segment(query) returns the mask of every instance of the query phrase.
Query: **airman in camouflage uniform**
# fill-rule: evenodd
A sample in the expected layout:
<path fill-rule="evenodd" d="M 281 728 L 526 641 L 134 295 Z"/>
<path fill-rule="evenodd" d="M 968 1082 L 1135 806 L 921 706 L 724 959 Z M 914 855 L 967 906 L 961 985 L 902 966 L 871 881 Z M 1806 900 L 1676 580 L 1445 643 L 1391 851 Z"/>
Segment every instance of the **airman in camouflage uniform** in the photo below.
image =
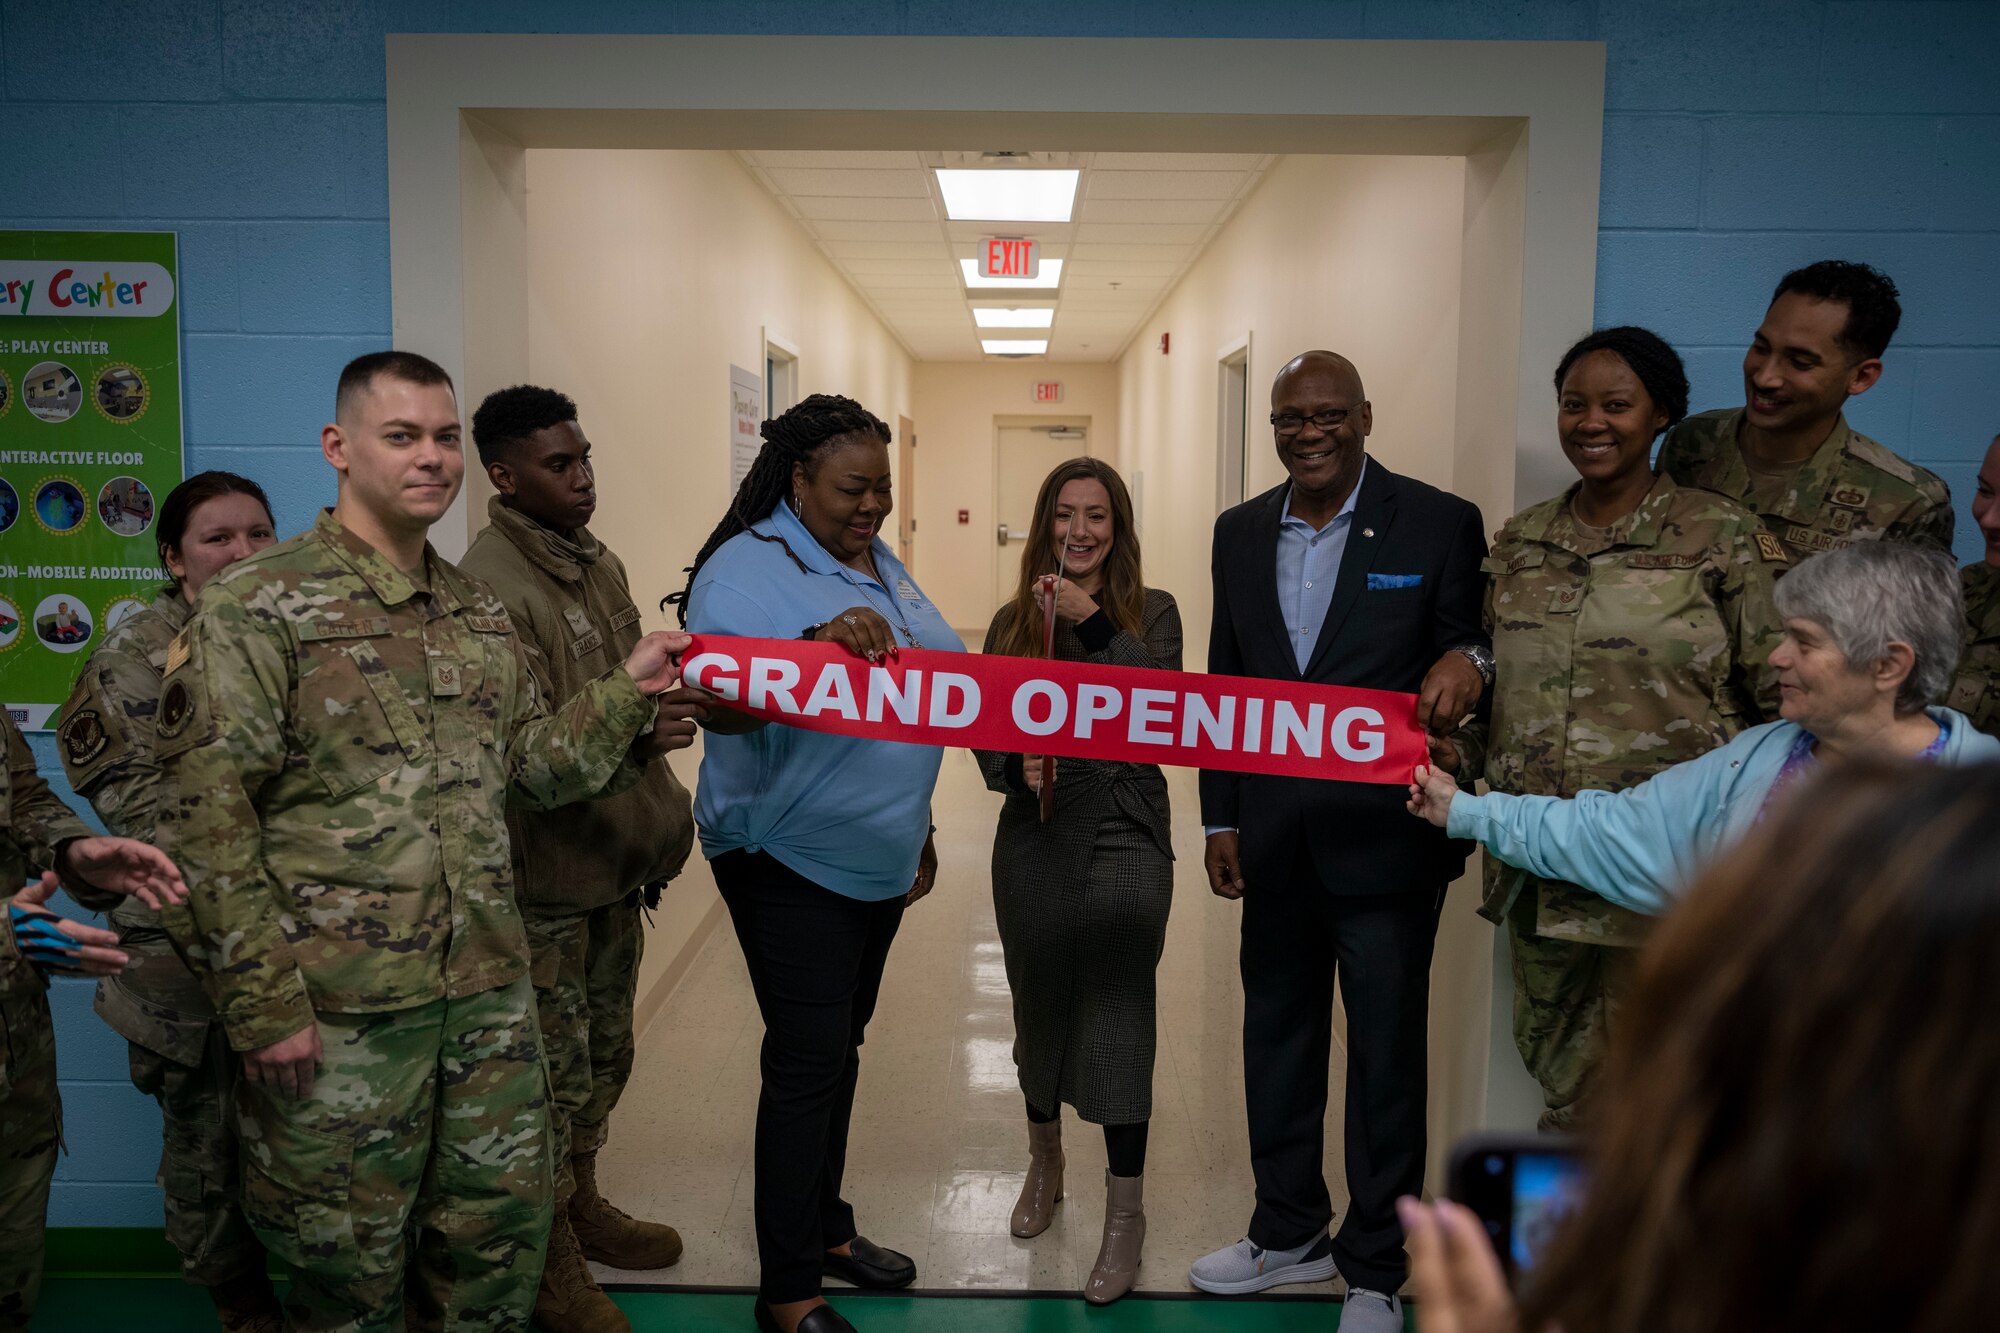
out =
<path fill-rule="evenodd" d="M 631 1217 L 604 1198 L 597 1188 L 596 1158 L 632 1069 L 634 1006 L 644 941 L 641 900 L 680 872 L 693 845 L 691 798 L 662 757 L 647 767 L 645 779 L 621 794 L 546 812 L 509 811 L 515 881 L 528 938 L 538 1009 L 554 1095 L 558 1209 L 535 1320 L 550 1333 L 624 1333 L 631 1325 L 593 1280 L 585 1259 L 628 1270 L 656 1270 L 678 1262 L 683 1242 L 673 1227 Z M 489 525 L 475 538 L 461 566 L 495 590 L 523 638 L 538 686 L 547 697 L 564 698 L 624 660 L 640 638 L 640 618 L 623 564 L 587 527 L 596 505 L 592 448 L 566 395 L 523 384 L 492 393 L 473 416 L 473 434 L 498 494 L 488 501 Z"/>
<path fill-rule="evenodd" d="M 1774 574 L 1786 566 L 1785 553 L 1747 509 L 1660 476 L 1638 508 L 1592 538 L 1575 524 L 1570 504 L 1579 487 L 1515 515 L 1500 531 L 1484 567 L 1490 578 L 1486 616 L 1497 660 L 1490 729 L 1461 745 L 1461 776 L 1480 771 L 1495 791 L 1567 797 L 1585 789 L 1626 789 L 1777 714 L 1776 680 L 1765 660 L 1783 634 L 1771 597 Z M 1645 920 L 1575 885 L 1538 878 L 1487 857 L 1483 914 L 1513 932 L 1516 1045 L 1545 1092 L 1544 1129 L 1564 1128 L 1578 1115 L 1630 972 L 1632 947 L 1643 939 Z"/>
<path fill-rule="evenodd" d="M 362 357 L 344 372 L 337 417 L 321 444 L 341 474 L 340 501 L 308 530 L 214 576 L 170 653 L 157 721 L 164 787 L 161 834 L 195 882 L 189 904 L 226 1033 L 247 1064 L 240 1094 L 245 1213 L 262 1241 L 293 1268 L 286 1309 L 296 1328 L 378 1331 L 414 1325 L 455 1330 L 525 1328 L 552 1215 L 548 1093 L 503 810 L 509 799 L 548 809 L 637 781 L 656 707 L 644 691 L 665 688 L 672 636 L 659 636 L 552 714 L 545 711 L 512 621 L 496 596 L 434 553 L 421 534 L 448 506 L 462 476 L 456 404 L 442 369 L 406 352 Z M 356 533 L 365 521 L 381 548 Z"/>
<path fill-rule="evenodd" d="M 1685 486 L 1699 486 L 1735 499 L 1760 516 L 1794 561 L 1858 541 L 1887 540 L 1951 551 L 1954 521 L 1947 487 L 1936 476 L 1850 429 L 1843 406 L 1880 382 L 1883 356 L 1901 320 L 1899 294 L 1888 276 L 1864 264 L 1829 259 L 1792 270 L 1781 279 L 1743 360 L 1744 408 L 1695 415 L 1674 426 L 1660 446 L 1656 468 Z"/>
<path fill-rule="evenodd" d="M 0 884 L 7 886 L 0 902 L 0 1331 L 30 1328 L 41 1285 L 47 1204 L 63 1130 L 57 1077 L 55 1041 L 44 970 L 81 971 L 84 967 L 50 963 L 45 952 L 18 935 L 14 909 L 29 899 L 15 897 L 23 882 L 63 865 L 75 839 L 99 848 L 130 846 L 128 839 L 97 839 L 39 775 L 34 757 L 9 715 L 0 712 L 0 747 L 5 751 L 4 771 L 0 771 Z M 106 910 L 120 901 L 122 893 L 95 886 L 114 882 L 98 870 L 86 882 L 71 854 L 61 878 L 70 895 L 92 910 Z M 73 939 L 104 945 L 116 942 L 111 933 L 73 925 L 64 929 Z M 147 847 L 137 850 L 162 868 L 168 863 Z M 109 964 L 89 969 L 101 973 L 115 969 Z"/>
<path fill-rule="evenodd" d="M 164 1192 L 167 1237 L 181 1253 L 184 1279 L 212 1291 L 225 1328 L 277 1327 L 265 1252 L 241 1213 L 234 1103 L 237 1064 L 200 980 L 169 936 L 170 925 L 187 932 L 185 911 L 154 912 L 139 901 L 125 900 L 110 915 L 131 962 L 120 975 L 100 981 L 94 1002 L 97 1015 L 128 1042 L 132 1082 L 160 1103 L 165 1121 L 158 1181 Z M 192 611 L 177 584 L 161 589 L 150 606 L 118 624 L 92 656 L 63 709 L 56 730 L 69 782 L 113 832 L 151 842 L 155 832 L 159 768 L 153 754 L 161 681 L 171 644 Z"/>
<path fill-rule="evenodd" d="M 1760 515 L 1766 528 L 1783 544 L 1792 562 L 1858 541 L 1889 540 L 1950 552 L 1955 526 L 1948 488 L 1940 478 L 1849 427 L 1843 415 L 1818 451 L 1800 467 L 1782 493 L 1763 498 L 1736 442 L 1743 409 L 1699 413 L 1676 426 L 1661 445 L 1658 467 L 1684 486 L 1700 487 L 1735 499 Z"/>

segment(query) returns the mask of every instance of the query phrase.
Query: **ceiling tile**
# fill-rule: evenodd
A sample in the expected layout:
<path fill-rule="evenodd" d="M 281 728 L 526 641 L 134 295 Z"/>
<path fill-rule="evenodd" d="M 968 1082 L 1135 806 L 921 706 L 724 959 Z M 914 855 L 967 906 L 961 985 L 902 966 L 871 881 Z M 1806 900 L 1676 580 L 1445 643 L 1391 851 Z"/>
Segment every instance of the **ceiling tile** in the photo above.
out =
<path fill-rule="evenodd" d="M 1153 224 L 1085 222 L 1076 227 L 1075 242 L 1081 244 L 1139 244 L 1194 245 L 1204 241 L 1209 231 L 1208 224 Z"/>
<path fill-rule="evenodd" d="M 1061 253 L 1053 247 L 1069 242 L 1073 237 L 1074 224 L 1039 223 L 1029 224 L 1006 224 L 952 221 L 946 221 L 945 233 L 952 241 L 970 244 L 989 236 L 1023 236 L 1040 241 L 1048 253 Z"/>
<path fill-rule="evenodd" d="M 798 196 L 787 198 L 803 217 L 815 221 L 842 221 L 924 223 L 930 227 L 929 236 L 936 237 L 936 211 L 929 198 L 883 198 Z M 826 235 L 824 228 L 815 226 L 822 236 Z"/>
<path fill-rule="evenodd" d="M 958 282 L 950 273 L 940 271 L 934 275 L 928 272 L 889 274 L 870 274 L 856 280 L 866 290 L 872 292 L 878 289 L 930 288 L 949 291 L 958 287 Z"/>
<path fill-rule="evenodd" d="M 950 277 L 953 269 L 948 257 L 910 259 L 888 258 L 871 258 L 841 259 L 840 266 L 850 273 L 862 279 L 865 285 L 875 274 L 934 273 Z"/>
<path fill-rule="evenodd" d="M 935 240 L 924 242 L 911 241 L 907 242 L 872 240 L 843 240 L 827 242 L 825 247 L 828 253 L 842 260 L 862 259 L 917 258 L 934 259 L 948 263 L 952 257 L 950 249 L 944 242 Z"/>
<path fill-rule="evenodd" d="M 1169 263 L 1178 267 L 1187 263 L 1194 257 L 1195 247 L 1186 245 L 1114 244 L 1088 244 L 1080 243 L 1070 248 L 1070 257 L 1077 262 L 1110 260 L 1119 261 L 1144 261 Z"/>
<path fill-rule="evenodd" d="M 1227 199 L 1120 199 L 1099 197 L 1085 200 L 1082 206 L 1081 220 L 1085 224 L 1101 222 L 1115 223 L 1204 224 L 1211 223 L 1220 216 L 1227 205 Z"/>
<path fill-rule="evenodd" d="M 805 225 L 822 239 L 829 242 L 843 240 L 923 242 L 935 240 L 939 235 L 936 222 L 835 220 L 810 222 Z"/>
<path fill-rule="evenodd" d="M 809 168 L 790 168 L 771 170 L 767 173 L 778 191 L 789 196 L 899 198 L 930 198 L 929 184 L 925 173 L 915 166 L 905 170 L 877 169 L 842 170 Z"/>
<path fill-rule="evenodd" d="M 1164 262 L 1077 260 L 1065 277 L 1072 277 L 1080 281 L 1098 278 L 1103 278 L 1122 281 L 1135 278 L 1163 280 L 1179 273 L 1183 266 L 1175 263 Z"/>
<path fill-rule="evenodd" d="M 1099 173 L 1092 171 L 1088 183 L 1089 197 L 1095 199 L 1146 200 L 1226 200 L 1234 197 L 1247 179 L 1246 173 L 1231 172 L 1151 171 Z"/>

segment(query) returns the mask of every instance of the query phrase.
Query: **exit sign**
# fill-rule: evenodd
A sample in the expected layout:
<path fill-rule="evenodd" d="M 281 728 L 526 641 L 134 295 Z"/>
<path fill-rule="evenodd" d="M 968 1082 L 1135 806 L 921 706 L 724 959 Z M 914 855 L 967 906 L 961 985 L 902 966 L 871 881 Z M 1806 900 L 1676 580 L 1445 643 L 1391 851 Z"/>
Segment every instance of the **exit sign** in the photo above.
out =
<path fill-rule="evenodd" d="M 1058 403 L 1062 401 L 1063 393 L 1063 385 L 1059 382 L 1037 382 L 1034 387 L 1034 401 L 1038 403 Z"/>
<path fill-rule="evenodd" d="M 1031 239 L 999 238 L 983 238 L 978 244 L 979 274 L 985 278 L 1033 279 L 1039 277 L 1040 257 L 1039 242 Z"/>

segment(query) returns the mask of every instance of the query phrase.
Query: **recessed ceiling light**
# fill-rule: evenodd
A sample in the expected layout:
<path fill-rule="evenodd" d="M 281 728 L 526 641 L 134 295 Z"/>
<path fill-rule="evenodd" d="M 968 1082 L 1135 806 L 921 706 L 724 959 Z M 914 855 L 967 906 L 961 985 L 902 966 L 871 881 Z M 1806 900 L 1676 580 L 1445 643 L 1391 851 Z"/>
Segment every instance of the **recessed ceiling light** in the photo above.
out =
<path fill-rule="evenodd" d="M 1059 259 L 1041 259 L 1039 276 L 1031 279 L 981 277 L 976 259 L 962 257 L 959 262 L 968 288 L 1051 289 L 1058 287 L 1064 260 Z"/>
<path fill-rule="evenodd" d="M 973 312 L 976 325 L 982 328 L 1051 328 L 1055 312 L 1053 308 L 1006 308 L 974 307 Z"/>
<path fill-rule="evenodd" d="M 953 220 L 1028 222 L 1068 222 L 1071 218 L 1079 176 L 1078 170 L 997 169 L 935 169 L 948 217 Z"/>
<path fill-rule="evenodd" d="M 1031 355 L 1047 353 L 1048 339 L 981 339 L 981 345 L 985 353 L 992 355 Z"/>

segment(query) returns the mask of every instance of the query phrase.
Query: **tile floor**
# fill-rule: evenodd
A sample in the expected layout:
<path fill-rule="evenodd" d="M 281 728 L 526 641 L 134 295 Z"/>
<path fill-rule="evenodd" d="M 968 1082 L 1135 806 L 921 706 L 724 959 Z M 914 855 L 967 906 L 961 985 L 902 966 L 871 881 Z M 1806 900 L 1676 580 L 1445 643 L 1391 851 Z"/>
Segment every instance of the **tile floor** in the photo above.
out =
<path fill-rule="evenodd" d="M 846 1188 L 866 1235 L 917 1259 L 920 1288 L 1076 1289 L 1094 1261 L 1102 1225 L 1104 1152 L 1100 1132 L 1066 1115 L 1067 1196 L 1050 1231 L 1028 1242 L 1012 1238 L 1006 1225 L 1026 1167 L 1026 1127 L 1011 1058 L 1011 1007 L 991 900 L 988 864 L 999 798 L 985 789 L 966 751 L 947 756 L 934 807 L 942 865 L 936 891 L 907 915 L 888 964 L 880 1004 L 864 1047 Z M 641 1042 L 634 1077 L 618 1110 L 599 1171 L 616 1202 L 681 1229 L 687 1250 L 679 1266 L 649 1276 L 676 1284 L 750 1286 L 756 1282 L 751 1156 L 761 1028 L 738 945 L 724 920 Z M 1146 1188 L 1149 1234 L 1140 1288 L 1184 1292 L 1191 1259 L 1242 1237 L 1252 1202 L 1242 1091 L 1236 911 L 1205 888 L 1193 772 L 1168 769 L 1175 815 L 1176 893 L 1160 976 L 1160 1046 Z M 1331 1071 L 1328 1182 L 1338 1206 L 1344 1195 L 1339 1146 L 1340 1052 Z M 1283 1290 L 1336 1292 L 1330 1283 Z"/>

